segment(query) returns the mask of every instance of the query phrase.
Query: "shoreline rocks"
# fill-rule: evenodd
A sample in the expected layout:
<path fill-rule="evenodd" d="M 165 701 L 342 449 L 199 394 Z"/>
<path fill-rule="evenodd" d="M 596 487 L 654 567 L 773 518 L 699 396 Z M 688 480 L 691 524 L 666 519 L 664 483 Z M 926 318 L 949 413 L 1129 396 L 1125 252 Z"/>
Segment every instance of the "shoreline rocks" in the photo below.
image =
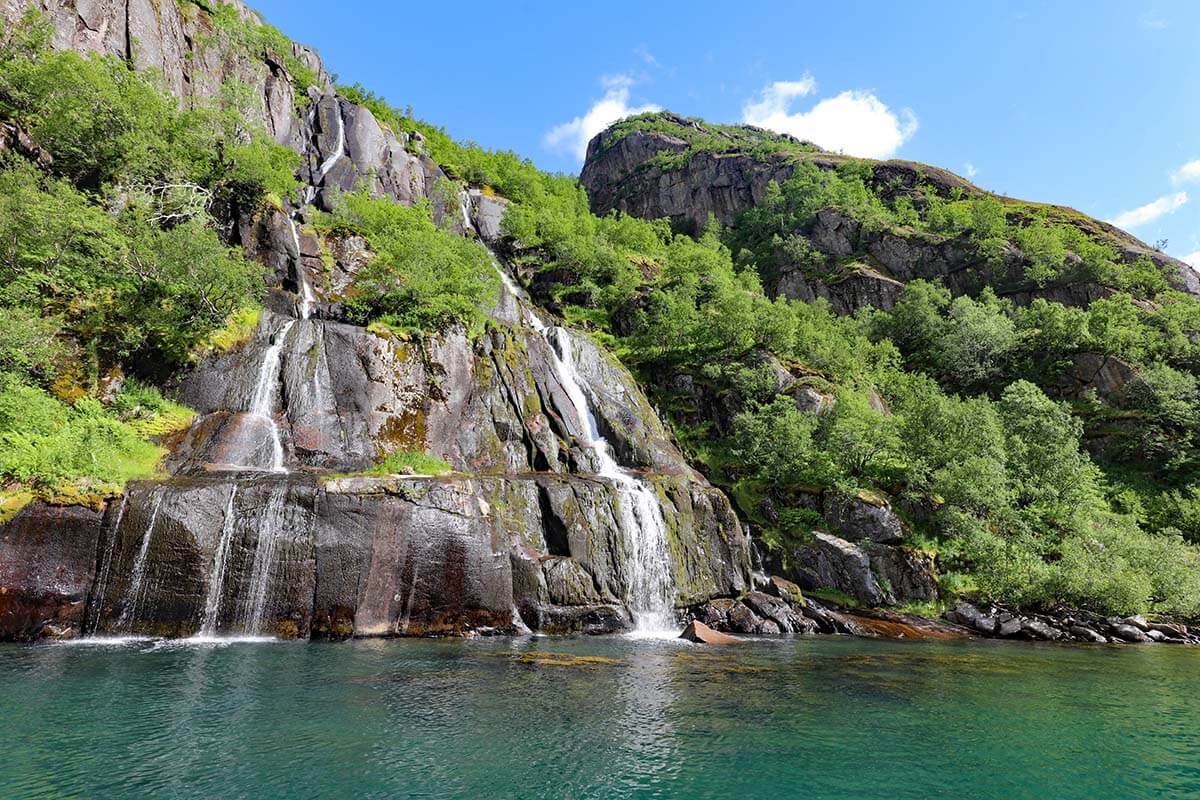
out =
<path fill-rule="evenodd" d="M 1185 625 L 1177 623 L 1151 623 L 1139 615 L 1124 618 L 1108 617 L 1086 611 L 1069 609 L 1050 613 L 1028 613 L 996 606 L 981 608 L 961 600 L 943 615 L 945 619 L 983 637 L 1016 640 L 1105 644 L 1136 644 L 1161 643 L 1200 644 L 1200 638 Z"/>

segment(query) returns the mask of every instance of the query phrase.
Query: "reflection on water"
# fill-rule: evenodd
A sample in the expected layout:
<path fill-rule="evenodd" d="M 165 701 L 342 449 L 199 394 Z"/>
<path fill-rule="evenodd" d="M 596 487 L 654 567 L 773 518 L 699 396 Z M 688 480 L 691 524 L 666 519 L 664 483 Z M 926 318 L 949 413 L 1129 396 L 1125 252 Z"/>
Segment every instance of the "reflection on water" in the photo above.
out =
<path fill-rule="evenodd" d="M 133 640 L 0 648 L 0 784 L 4 798 L 62 797 L 658 797 L 1135 798 L 1200 796 L 1200 650 L 1172 647 L 1080 648 L 817 639 L 758 641 L 724 649 L 613 637 L 596 639 L 525 638 L 470 641 L 369 641 L 340 644 Z"/>

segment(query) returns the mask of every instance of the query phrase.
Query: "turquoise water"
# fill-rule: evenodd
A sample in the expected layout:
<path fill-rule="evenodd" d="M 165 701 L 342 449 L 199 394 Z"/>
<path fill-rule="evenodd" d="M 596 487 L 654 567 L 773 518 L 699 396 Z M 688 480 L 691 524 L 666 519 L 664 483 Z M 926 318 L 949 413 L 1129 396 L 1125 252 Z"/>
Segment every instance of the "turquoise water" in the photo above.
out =
<path fill-rule="evenodd" d="M 1200 796 L 1200 650 L 1180 647 L 1076 648 L 988 643 L 899 643 L 830 638 L 760 641 L 723 649 L 616 638 L 447 641 L 365 641 L 342 644 L 291 643 L 63 645 L 0 648 L 0 795 L 6 798 L 92 797 L 265 798 L 615 798 L 625 797 L 868 798 L 1151 798 Z"/>

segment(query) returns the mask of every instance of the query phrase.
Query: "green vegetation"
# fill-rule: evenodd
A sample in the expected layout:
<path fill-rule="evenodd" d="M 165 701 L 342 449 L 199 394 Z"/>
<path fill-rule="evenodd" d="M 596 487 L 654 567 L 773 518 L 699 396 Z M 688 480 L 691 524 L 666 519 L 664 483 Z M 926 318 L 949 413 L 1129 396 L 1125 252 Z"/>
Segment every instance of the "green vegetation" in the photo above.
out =
<path fill-rule="evenodd" d="M 798 140 L 793 137 L 743 125 L 726 125 L 714 124 L 695 119 L 682 119 L 668 112 L 648 112 L 624 119 L 613 125 L 609 137 L 604 143 L 605 151 L 632 133 L 662 133 L 683 141 L 686 145 L 679 151 L 662 151 L 652 163 L 664 169 L 683 167 L 697 152 L 748 154 L 760 159 L 776 156 L 791 156 L 820 152 L 816 145 Z"/>
<path fill-rule="evenodd" d="M 920 539 L 937 551 L 947 592 L 962 591 L 1032 605 L 1070 604 L 1121 612 L 1200 614 L 1200 553 L 1185 541 L 1177 524 L 1193 533 L 1200 503 L 1192 490 L 1166 488 L 1162 480 L 1186 483 L 1191 459 L 1154 460 L 1154 474 L 1133 470 L 1142 487 L 1099 468 L 1082 448 L 1087 403 L 1068 408 L 1045 394 L 1078 353 L 1112 354 L 1154 367 L 1139 372 L 1136 408 L 1102 407 L 1110 423 L 1126 414 L 1155 424 L 1129 427 L 1128 450 L 1161 453 L 1178 447 L 1195 384 L 1180 375 L 1195 358 L 1196 303 L 1152 278 L 1153 265 L 1117 266 L 1115 249 L 1041 209 L 988 197 L 940 196 L 929 187 L 883 193 L 867 163 L 845 159 L 833 170 L 800 161 L 793 176 L 727 231 L 711 226 L 695 238 L 674 234 L 666 223 L 590 214 L 584 194 L 572 180 L 525 170 L 504 221 L 513 265 L 544 274 L 541 300 L 588 328 L 636 370 L 658 378 L 648 383 L 686 445 L 776 547 L 802 539 L 817 521 L 799 497 L 812 491 L 880 492 L 904 510 Z M 864 231 L 902 229 L 937 239 L 959 238 L 975 249 L 981 263 L 1007 258 L 1011 248 L 1028 249 L 1026 278 L 1030 285 L 1089 278 L 1129 289 L 1079 310 L 1042 300 L 1020 307 L 986 289 L 978 298 L 953 297 L 940 286 L 914 281 L 895 310 L 839 318 L 822 301 L 810 304 L 768 299 L 761 287 L 781 266 L 799 264 L 836 280 L 842 265 L 819 254 L 805 236 L 820 210 L 832 207 L 856 218 Z M 708 401 L 738 411 L 728 428 L 701 411 L 697 395 L 668 391 L 667 375 L 686 375 Z M 822 411 L 802 410 L 795 397 L 804 389 L 825 398 Z M 778 382 L 781 368 L 800 380 L 790 385 Z"/>
<path fill-rule="evenodd" d="M 0 478 L 10 483 L 4 493 L 62 497 L 78 491 L 90 496 L 115 492 L 126 479 L 152 475 L 163 452 L 148 439 L 187 425 L 192 415 L 134 380 L 106 406 L 100 402 L 102 376 L 124 373 L 157 377 L 188 362 L 195 351 L 254 314 L 263 288 L 262 269 L 222 240 L 221 228 L 241 210 L 254 209 L 269 193 L 284 197 L 296 189 L 297 154 L 270 141 L 263 131 L 245 127 L 246 88 L 228 85 L 218 103 L 184 110 L 150 78 L 116 58 L 51 51 L 48 20 L 33 11 L 0 33 L 0 120 L 18 127 L 53 160 L 36 163 L 10 151 L 0 158 L 0 377 L 2 389 Z"/>
<path fill-rule="evenodd" d="M 295 92 L 298 107 L 304 108 L 309 102 L 307 94 L 309 88 L 318 84 L 318 74 L 294 53 L 292 42 L 279 30 L 257 15 L 250 19 L 243 18 L 234 6 L 218 1 L 211 4 L 191 0 L 210 15 L 218 30 L 245 54 L 252 57 L 266 56 L 283 65 L 290 78 Z"/>
<path fill-rule="evenodd" d="M 0 387 L 0 479 L 20 485 L 7 487 L 3 494 L 20 493 L 27 486 L 34 495 L 52 499 L 80 499 L 89 496 L 106 497 L 118 492 L 127 480 L 153 476 L 165 450 L 147 441 L 147 436 L 188 426 L 192 412 L 163 399 L 157 391 L 134 383 L 128 386 L 107 409 L 92 397 L 81 397 L 71 405 L 56 399 L 43 389 L 26 385 L 8 376 Z"/>
<path fill-rule="evenodd" d="M 451 466 L 441 459 L 423 452 L 408 450 L 400 450 L 387 455 L 382 461 L 362 474 L 382 476 L 410 474 L 439 476 L 453 472 Z"/>
<path fill-rule="evenodd" d="M 771 546 L 788 548 L 822 523 L 805 502 L 820 491 L 887 496 L 940 562 L 943 593 L 968 592 L 1038 607 L 1066 603 L 1108 611 L 1200 616 L 1200 303 L 1176 290 L 1149 258 L 1122 265 L 1112 235 L 1070 212 L 922 182 L 881 184 L 870 162 L 820 155 L 811 144 L 740 126 L 693 125 L 666 114 L 641 115 L 618 124 L 608 146 L 634 131 L 670 133 L 684 144 L 654 162 L 671 170 L 701 152 L 790 160 L 795 172 L 731 226 L 678 235 L 667 222 L 593 215 L 575 179 L 541 172 L 521 157 L 460 142 L 357 85 L 339 89 L 461 180 L 507 197 L 504 254 L 530 281 L 538 300 L 594 334 L 643 377 L 690 453 L 731 493 Z M 27 497 L 110 493 L 127 479 L 153 475 L 163 452 L 147 440 L 186 425 L 191 414 L 135 380 L 103 405 L 100 377 L 120 373 L 158 378 L 201 352 L 222 351 L 244 340 L 257 323 L 262 272 L 222 239 L 219 231 L 240 212 L 294 193 L 297 156 L 243 125 L 249 95 L 233 83 L 214 106 L 181 110 L 153 81 L 113 59 L 49 51 L 46 22 L 33 15 L 0 36 L 0 120 L 16 124 L 54 158 L 49 168 L 8 153 L 0 163 L 0 385 L 0 515 Z M 499 284 L 484 248 L 435 225 L 430 204 L 404 207 L 354 191 L 315 224 L 325 230 L 362 235 L 374 254 L 341 298 L 353 321 L 415 334 L 458 324 L 480 331 Z M 913 280 L 893 309 L 839 317 L 825 304 L 771 299 L 763 287 L 794 267 L 832 284 L 870 260 L 865 241 L 882 230 L 961 249 L 970 265 L 1010 283 L 958 298 L 939 285 Z M 302 103 L 316 78 L 276 29 L 242 18 L 230 7 L 198 4 L 246 54 L 268 53 L 286 66 Z M 809 237 L 821 211 L 832 208 L 859 223 L 853 252 L 830 258 Z M 1077 282 L 1106 287 L 1086 309 L 1040 300 L 1019 306 L 1000 295 Z M 1121 385 L 1081 395 L 1062 382 L 1084 357 L 1118 365 Z M 366 474 L 444 474 L 451 467 L 426 453 L 393 452 Z"/>
<path fill-rule="evenodd" d="M 471 331 L 480 330 L 489 308 L 496 302 L 499 280 L 485 247 L 435 226 L 428 201 L 409 207 L 371 197 L 364 192 L 342 195 L 333 214 L 323 217 L 319 224 L 331 230 L 362 235 L 368 240 L 374 257 L 358 271 L 343 301 L 353 320 L 361 324 L 379 323 L 399 331 L 434 331 L 454 323 L 465 323 Z"/>

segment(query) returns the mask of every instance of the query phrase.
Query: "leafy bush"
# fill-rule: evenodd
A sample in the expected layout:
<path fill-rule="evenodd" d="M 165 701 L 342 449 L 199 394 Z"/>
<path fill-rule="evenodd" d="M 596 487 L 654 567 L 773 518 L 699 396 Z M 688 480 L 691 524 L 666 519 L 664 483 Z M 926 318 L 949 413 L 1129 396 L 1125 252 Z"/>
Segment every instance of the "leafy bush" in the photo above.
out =
<path fill-rule="evenodd" d="M 342 195 L 333 214 L 324 219 L 322 224 L 366 237 L 374 255 L 370 262 L 358 271 L 344 301 L 353 319 L 363 325 L 377 321 L 401 330 L 434 331 L 459 322 L 476 331 L 483 325 L 486 310 L 496 302 L 499 281 L 486 250 L 481 245 L 439 229 L 433 221 L 428 203 L 408 207 L 360 193 Z"/>
<path fill-rule="evenodd" d="M 131 427 L 110 415 L 96 400 L 85 396 L 72 405 L 61 403 L 44 391 L 6 378 L 0 392 L 0 476 L 8 480 L 27 484 L 43 495 L 52 496 L 80 483 L 97 492 L 106 493 L 117 491 L 129 479 L 152 477 L 165 451 L 146 440 Z"/>

